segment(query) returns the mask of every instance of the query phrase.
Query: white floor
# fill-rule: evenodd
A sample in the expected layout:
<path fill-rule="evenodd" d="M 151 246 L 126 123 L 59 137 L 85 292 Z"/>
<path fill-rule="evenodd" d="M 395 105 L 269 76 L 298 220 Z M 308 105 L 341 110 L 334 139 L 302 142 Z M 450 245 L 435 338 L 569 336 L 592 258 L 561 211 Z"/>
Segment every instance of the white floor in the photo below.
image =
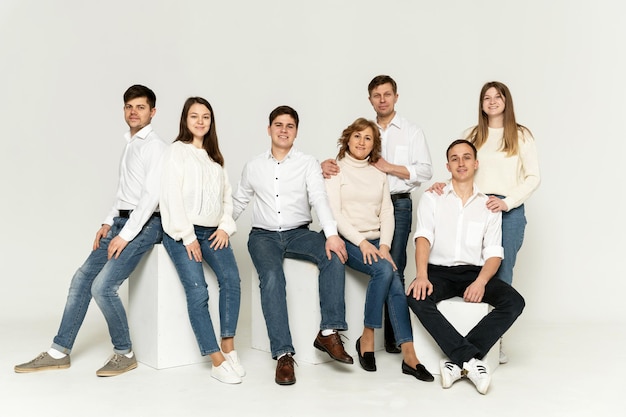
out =
<path fill-rule="evenodd" d="M 468 380 L 460 380 L 448 390 L 441 389 L 439 376 L 431 383 L 423 383 L 400 372 L 400 356 L 377 351 L 378 372 L 366 373 L 357 364 L 350 366 L 333 362 L 319 365 L 300 363 L 296 369 L 297 383 L 292 386 L 278 386 L 273 382 L 275 363 L 267 353 L 251 349 L 245 326 L 238 332 L 237 347 L 248 374 L 241 385 L 231 386 L 220 383 L 210 377 L 208 364 L 204 364 L 157 370 L 141 364 L 136 370 L 114 378 L 98 378 L 94 374 L 111 352 L 102 318 L 92 314 L 85 323 L 75 346 L 71 369 L 30 374 L 14 374 L 13 365 L 29 360 L 48 347 L 57 325 L 51 317 L 27 322 L 12 322 L 10 317 L 0 318 L 3 351 L 0 357 L 0 417 L 27 416 L 201 416 L 223 413 L 234 416 L 311 416 L 315 415 L 378 416 L 406 413 L 436 416 L 623 416 L 624 374 L 626 370 L 626 324 L 593 324 L 549 325 L 525 322 L 522 316 L 506 336 L 506 343 L 510 362 L 497 368 L 493 374 L 491 388 L 486 396 L 480 395 Z"/>

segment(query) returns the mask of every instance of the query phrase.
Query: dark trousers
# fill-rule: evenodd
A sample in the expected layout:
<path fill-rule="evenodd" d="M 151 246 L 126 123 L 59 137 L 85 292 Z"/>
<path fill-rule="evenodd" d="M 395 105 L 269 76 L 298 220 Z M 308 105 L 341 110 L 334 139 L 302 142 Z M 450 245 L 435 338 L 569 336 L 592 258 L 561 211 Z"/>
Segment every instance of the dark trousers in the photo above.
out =
<path fill-rule="evenodd" d="M 428 265 L 429 280 L 433 285 L 433 293 L 424 300 L 416 300 L 412 295 L 407 296 L 408 305 L 448 358 L 460 367 L 473 358 L 481 359 L 488 353 L 491 348 L 510 327 L 522 312 L 525 305 L 523 297 L 510 285 L 496 278 L 492 278 L 485 287 L 485 293 L 482 301 L 491 305 L 495 308 L 488 314 L 464 337 L 459 333 L 437 308 L 437 302 L 457 296 L 463 296 L 464 291 L 476 278 L 481 268 L 477 266 L 466 266 L 446 267 L 434 265 Z"/>

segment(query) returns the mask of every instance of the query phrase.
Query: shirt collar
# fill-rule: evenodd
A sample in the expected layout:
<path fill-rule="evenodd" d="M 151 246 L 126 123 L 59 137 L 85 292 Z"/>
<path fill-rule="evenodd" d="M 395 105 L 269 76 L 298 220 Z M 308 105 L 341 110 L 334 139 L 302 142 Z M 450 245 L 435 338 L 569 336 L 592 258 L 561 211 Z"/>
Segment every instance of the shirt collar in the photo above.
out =
<path fill-rule="evenodd" d="M 145 140 L 153 130 L 151 124 L 148 124 L 134 135 L 131 138 L 130 131 L 127 131 L 125 135 L 126 140 L 130 142 L 132 140 L 136 138 L 138 139 Z"/>
<path fill-rule="evenodd" d="M 487 197 L 486 194 L 482 193 L 477 186 L 475 182 L 473 185 L 473 193 L 471 197 L 470 197 L 468 201 L 470 201 L 475 198 L 478 197 Z M 444 187 L 443 191 L 443 195 L 446 196 L 452 194 L 456 197 L 458 197 L 454 191 L 452 184 L 451 185 L 451 182 Z"/>

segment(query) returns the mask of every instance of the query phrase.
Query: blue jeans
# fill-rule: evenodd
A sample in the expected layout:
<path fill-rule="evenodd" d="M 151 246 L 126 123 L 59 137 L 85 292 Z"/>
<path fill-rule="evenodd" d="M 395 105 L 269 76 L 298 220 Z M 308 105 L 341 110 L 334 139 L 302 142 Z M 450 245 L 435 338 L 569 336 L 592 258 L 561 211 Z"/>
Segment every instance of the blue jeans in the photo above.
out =
<path fill-rule="evenodd" d="M 164 233 L 163 243 L 175 266 L 186 294 L 188 313 L 191 325 L 197 340 L 200 351 L 203 356 L 220 351 L 208 308 L 209 295 L 201 262 L 189 259 L 186 248 L 181 241 L 176 241 Z M 220 333 L 222 338 L 235 336 L 240 306 L 240 278 L 234 254 L 231 246 L 216 250 L 210 247 L 212 242 L 208 238 L 216 231 L 215 227 L 209 228 L 195 225 L 194 230 L 201 248 L 202 256 L 215 273 L 219 286 L 219 299 Z"/>
<path fill-rule="evenodd" d="M 157 217 L 152 217 L 148 220 L 139 234 L 126 246 L 117 259 L 113 258 L 107 260 L 107 252 L 110 241 L 119 234 L 126 222 L 126 218 L 115 217 L 114 222 L 107 236 L 101 239 L 99 248 L 93 251 L 82 266 L 77 270 L 70 284 L 69 292 L 59 330 L 53 341 L 52 347 L 67 354 L 71 352 L 75 339 L 86 314 L 92 295 L 105 318 L 115 352 L 122 354 L 129 353 L 132 346 L 129 333 L 128 323 L 124 307 L 118 295 L 118 290 L 120 286 L 129 276 L 136 267 L 143 255 L 162 239 L 161 219 Z"/>
<path fill-rule="evenodd" d="M 522 245 L 525 231 L 526 222 L 524 204 L 507 212 L 502 212 L 502 245 L 504 249 L 504 257 L 495 277 L 511 285 L 513 280 L 513 271 L 516 261 L 517 255 Z M 500 196 L 498 198 L 504 198 Z"/>
<path fill-rule="evenodd" d="M 470 265 L 451 267 L 428 265 L 428 274 L 429 280 L 433 285 L 433 293 L 424 300 L 417 300 L 411 295 L 407 296 L 408 304 L 423 325 L 450 360 L 461 367 L 463 363 L 475 358 L 482 359 L 488 353 L 491 348 L 510 327 L 522 312 L 525 305 L 524 299 L 514 288 L 500 280 L 493 278 L 487 283 L 482 301 L 494 307 L 492 311 L 482 318 L 480 322 L 464 337 L 460 334 L 438 309 L 436 305 L 439 301 L 462 295 L 466 289 L 476 278 L 482 267 Z"/>
<path fill-rule="evenodd" d="M 412 341 L 412 334 L 406 298 L 399 274 L 393 270 L 392 264 L 386 260 L 382 259 L 369 265 L 363 262 L 363 255 L 359 247 L 345 240 L 348 256 L 348 266 L 371 277 L 367 286 L 364 319 L 364 326 L 368 328 L 382 328 L 383 306 L 386 301 L 388 308 L 388 316 L 394 331 L 396 345 Z M 379 248 L 379 239 L 368 241 Z"/>
<path fill-rule="evenodd" d="M 412 202 L 411 198 L 401 198 L 393 202 L 394 208 L 394 212 L 395 226 L 393 238 L 390 251 L 392 258 L 396 264 L 401 281 L 404 285 L 404 272 L 407 262 L 407 245 L 412 225 L 412 219 L 413 215 Z"/>
<path fill-rule="evenodd" d="M 390 253 L 398 269 L 397 271 L 399 275 L 403 289 L 405 283 L 404 272 L 407 262 L 407 245 L 412 225 L 412 219 L 413 215 L 412 202 L 411 198 L 401 198 L 393 201 L 394 209 L 395 228 L 391 246 Z M 385 303 L 384 312 L 385 321 L 384 330 L 384 339 L 388 345 L 393 343 L 395 339 L 393 328 L 389 316 L 389 307 Z"/>
<path fill-rule="evenodd" d="M 319 293 L 321 316 L 320 329 L 347 330 L 345 318 L 345 268 L 335 253 L 329 261 L 325 250 L 326 239 L 323 233 L 315 232 L 302 228 L 279 232 L 253 228 L 249 234 L 248 249 L 259 276 L 260 284 L 261 303 L 270 342 L 272 357 L 276 358 L 284 353 L 295 353 L 289 327 L 285 287 L 286 283 L 283 268 L 283 258 L 301 259 L 316 264 L 319 270 Z"/>

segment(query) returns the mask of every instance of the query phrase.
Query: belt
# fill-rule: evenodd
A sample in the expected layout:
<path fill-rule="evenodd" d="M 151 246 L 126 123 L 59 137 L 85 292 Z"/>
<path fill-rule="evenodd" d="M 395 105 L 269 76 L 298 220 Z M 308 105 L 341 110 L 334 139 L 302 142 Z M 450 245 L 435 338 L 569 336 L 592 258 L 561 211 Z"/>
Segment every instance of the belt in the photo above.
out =
<path fill-rule="evenodd" d="M 129 218 L 129 217 L 133 210 L 119 210 L 119 217 L 124 218 Z M 155 212 L 153 213 L 152 213 L 151 217 L 161 217 L 160 212 Z"/>
<path fill-rule="evenodd" d="M 396 194 L 392 194 L 391 196 L 391 200 L 394 202 L 399 199 L 410 199 L 411 197 L 411 193 L 398 193 Z"/>
<path fill-rule="evenodd" d="M 287 230 L 287 231 L 301 229 L 309 229 L 309 224 L 305 224 L 292 229 Z M 269 230 L 261 228 L 256 227 L 252 227 L 251 230 L 256 231 L 264 231 L 269 232 L 272 230 Z M 277 231 L 275 232 L 279 232 L 281 231 Z"/>

